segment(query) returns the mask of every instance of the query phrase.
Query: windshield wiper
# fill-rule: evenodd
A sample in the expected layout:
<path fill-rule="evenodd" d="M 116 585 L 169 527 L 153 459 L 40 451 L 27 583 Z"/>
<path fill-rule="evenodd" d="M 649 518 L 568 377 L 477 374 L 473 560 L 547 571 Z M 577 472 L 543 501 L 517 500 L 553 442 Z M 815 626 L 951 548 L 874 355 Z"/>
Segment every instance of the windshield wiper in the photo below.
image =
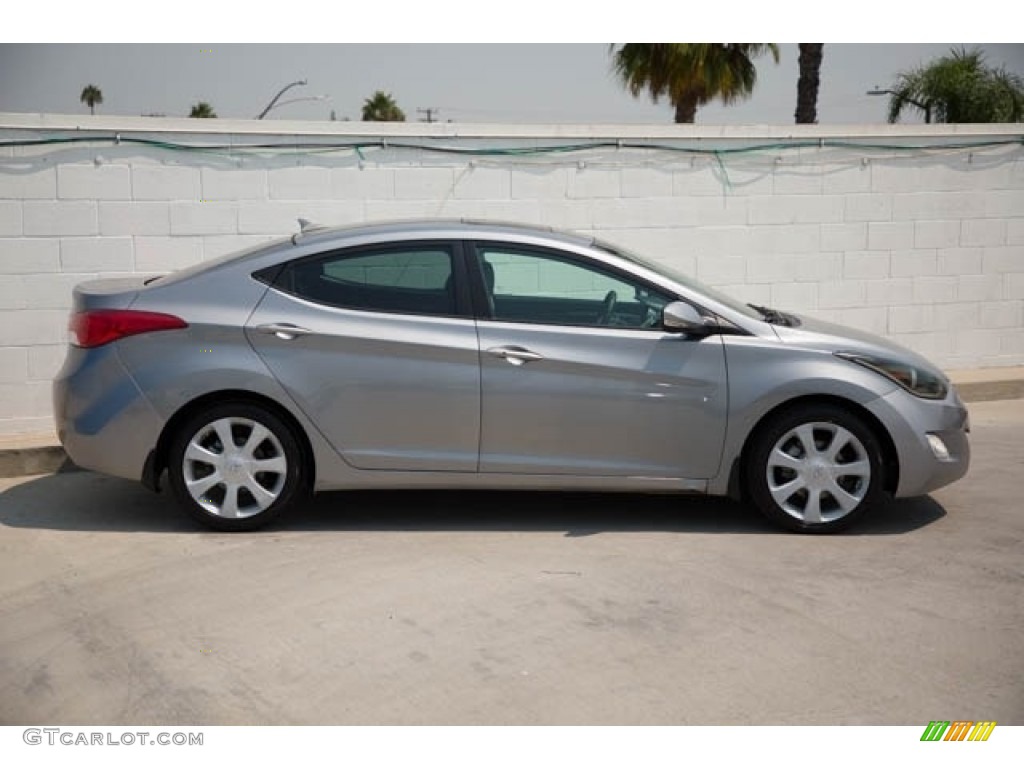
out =
<path fill-rule="evenodd" d="M 792 327 L 798 324 L 797 318 L 775 309 L 750 303 L 747 305 L 761 314 L 764 320 L 769 323 Z"/>

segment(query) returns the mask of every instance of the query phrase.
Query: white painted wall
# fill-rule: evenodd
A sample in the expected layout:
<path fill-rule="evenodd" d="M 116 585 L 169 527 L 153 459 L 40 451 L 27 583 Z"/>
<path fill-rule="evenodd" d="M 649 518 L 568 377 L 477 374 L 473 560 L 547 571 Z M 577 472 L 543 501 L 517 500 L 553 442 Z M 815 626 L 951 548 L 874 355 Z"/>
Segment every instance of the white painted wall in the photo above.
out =
<path fill-rule="evenodd" d="M 231 145 L 215 152 L 177 151 L 101 139 L 84 145 L 0 146 L 0 434 L 51 430 L 50 381 L 63 357 L 71 287 L 91 277 L 168 271 L 294 231 L 299 216 L 327 224 L 409 217 L 474 217 L 536 223 L 589 232 L 678 266 L 745 300 L 798 311 L 883 334 L 950 368 L 1024 365 L 1024 126 L 884 126 L 854 129 L 790 126 L 776 128 L 641 126 L 472 126 L 409 124 L 308 123 L 23 115 L 0 115 L 0 142 L 49 137 L 141 137 L 192 145 Z M 605 148 L 545 155 L 464 157 L 394 147 L 399 142 L 479 149 L 585 143 L 610 140 Z M 295 145 L 383 139 L 389 147 L 314 153 Z M 618 147 L 616 141 L 723 150 L 718 156 Z M 784 143 L 795 139 L 811 146 L 736 154 L 728 151 L 754 144 Z M 838 142 L 933 147 L 926 151 L 832 146 Z M 242 146 L 253 142 L 286 145 L 285 149 L 255 153 Z M 1013 140 L 1004 146 L 961 148 L 950 145 Z"/>

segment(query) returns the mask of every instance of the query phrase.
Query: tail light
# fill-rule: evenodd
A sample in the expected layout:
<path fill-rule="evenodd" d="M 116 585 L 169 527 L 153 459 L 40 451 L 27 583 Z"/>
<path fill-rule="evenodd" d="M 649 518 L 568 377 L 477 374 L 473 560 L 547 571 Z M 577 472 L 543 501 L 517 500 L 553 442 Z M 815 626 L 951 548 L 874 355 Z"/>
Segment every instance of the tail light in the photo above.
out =
<path fill-rule="evenodd" d="M 73 314 L 70 319 L 69 328 L 73 345 L 85 348 L 97 347 L 129 336 L 158 331 L 184 328 L 188 327 L 186 322 L 177 316 L 154 312 L 127 310 L 95 310 Z"/>

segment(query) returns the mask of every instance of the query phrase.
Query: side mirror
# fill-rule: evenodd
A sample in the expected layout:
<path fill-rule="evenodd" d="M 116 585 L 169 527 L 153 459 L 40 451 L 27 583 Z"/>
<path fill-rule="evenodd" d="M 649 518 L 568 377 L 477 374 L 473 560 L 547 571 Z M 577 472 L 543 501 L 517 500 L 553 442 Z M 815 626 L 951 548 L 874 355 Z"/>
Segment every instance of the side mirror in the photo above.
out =
<path fill-rule="evenodd" d="M 674 301 L 663 308 L 662 326 L 665 331 L 697 336 L 706 336 L 717 331 L 718 325 L 713 319 L 704 317 L 691 304 L 680 301 Z"/>

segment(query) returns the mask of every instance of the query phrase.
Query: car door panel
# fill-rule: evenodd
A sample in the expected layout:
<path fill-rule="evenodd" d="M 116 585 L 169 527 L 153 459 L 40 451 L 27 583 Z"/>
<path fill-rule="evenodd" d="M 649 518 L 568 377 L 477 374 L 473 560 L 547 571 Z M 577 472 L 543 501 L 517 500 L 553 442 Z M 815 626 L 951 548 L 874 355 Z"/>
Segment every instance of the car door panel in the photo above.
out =
<path fill-rule="evenodd" d="M 479 323 L 482 399 L 480 471 L 485 472 L 707 478 L 717 474 L 727 416 L 727 394 L 724 349 L 721 338 L 713 335 L 700 341 L 658 331 L 621 330 L 612 328 L 573 328 L 483 321 Z M 507 347 L 526 350 L 538 357 L 517 363 L 487 351 Z"/>

